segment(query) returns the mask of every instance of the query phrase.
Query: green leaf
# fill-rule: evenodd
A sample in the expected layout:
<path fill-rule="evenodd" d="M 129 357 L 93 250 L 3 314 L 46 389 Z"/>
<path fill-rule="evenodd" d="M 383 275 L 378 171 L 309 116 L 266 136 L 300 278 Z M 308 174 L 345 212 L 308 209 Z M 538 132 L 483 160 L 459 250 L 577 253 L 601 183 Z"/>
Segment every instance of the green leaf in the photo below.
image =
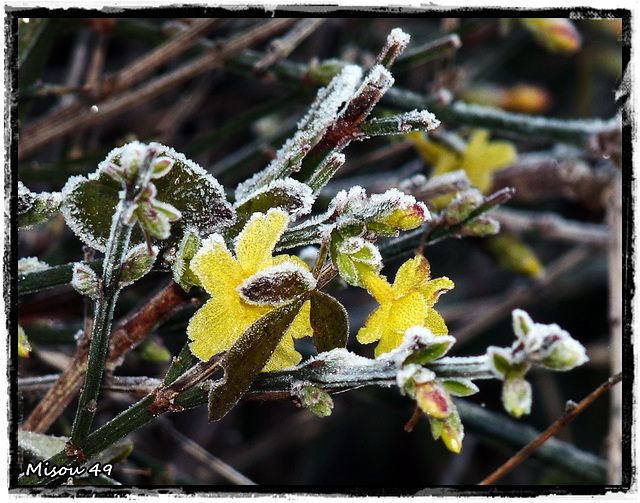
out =
<path fill-rule="evenodd" d="M 234 343 L 225 356 L 221 364 L 225 371 L 224 379 L 220 382 L 211 387 L 209 398 L 209 421 L 219 420 L 226 415 L 248 389 L 258 373 L 262 370 L 280 341 L 292 323 L 306 300 L 303 295 L 292 302 L 276 308 L 264 315 L 246 329 L 242 336 Z"/>
<path fill-rule="evenodd" d="M 235 219 L 234 211 L 226 200 L 224 193 L 219 183 L 201 167 L 168 147 L 158 145 L 158 157 L 165 156 L 175 161 L 171 170 L 161 178 L 154 180 L 154 184 L 157 190 L 157 200 L 175 208 L 182 214 L 181 218 L 171 226 L 172 236 L 182 236 L 185 228 L 197 229 L 200 235 L 209 233 L 231 224 Z M 69 226 L 83 242 L 100 251 L 105 251 L 112 220 L 122 187 L 120 183 L 100 169 L 110 163 L 118 165 L 122 149 L 114 149 L 100 165 L 98 170 L 87 178 L 79 176 L 74 177 L 69 180 L 63 190 L 64 201 L 61 209 Z M 132 235 L 132 244 L 144 243 L 144 237 L 139 228 L 135 228 Z"/>
<path fill-rule="evenodd" d="M 48 459 L 59 452 L 64 450 L 68 438 L 64 437 L 59 437 L 32 432 L 33 431 L 18 430 L 18 443 L 19 447 L 25 450 L 38 459 Z"/>
<path fill-rule="evenodd" d="M 56 192 L 52 193 L 45 192 L 37 193 L 33 193 L 23 184 L 19 180 L 18 185 L 18 226 L 21 228 L 29 228 L 40 223 L 44 222 L 57 214 L 62 203 L 62 198 L 61 194 Z"/>
<path fill-rule="evenodd" d="M 186 229 L 183 237 L 177 248 L 175 259 L 171 265 L 174 281 L 180 285 L 184 290 L 188 292 L 192 286 L 199 286 L 200 282 L 196 275 L 191 270 L 190 265 L 191 259 L 195 256 L 200 244 L 200 239 L 197 234 L 193 229 Z"/>
<path fill-rule="evenodd" d="M 183 347 L 177 357 L 174 357 L 164 379 L 164 384 L 168 385 L 175 381 L 180 376 L 189 369 L 192 361 L 192 354 L 188 343 L 183 346 Z"/>
<path fill-rule="evenodd" d="M 425 364 L 441 357 L 448 352 L 455 341 L 454 337 L 441 336 L 436 338 L 426 346 L 408 357 L 404 362 L 404 364 L 412 363 Z"/>
<path fill-rule="evenodd" d="M 347 312 L 340 302 L 334 298 L 315 289 L 311 295 L 310 320 L 313 331 L 313 341 L 319 353 L 346 346 L 349 332 L 349 324 Z"/>
<path fill-rule="evenodd" d="M 442 381 L 444 386 L 452 395 L 457 396 L 463 397 L 472 395 L 478 392 L 479 388 L 471 381 L 466 379 L 446 379 Z"/>

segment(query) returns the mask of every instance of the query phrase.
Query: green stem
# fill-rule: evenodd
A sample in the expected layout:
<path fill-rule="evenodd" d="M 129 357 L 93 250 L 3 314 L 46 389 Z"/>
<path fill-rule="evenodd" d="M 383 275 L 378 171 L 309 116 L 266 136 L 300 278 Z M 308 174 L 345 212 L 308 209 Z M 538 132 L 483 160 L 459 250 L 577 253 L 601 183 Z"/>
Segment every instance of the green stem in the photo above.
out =
<path fill-rule="evenodd" d="M 396 383 L 397 366 L 386 361 L 362 359 L 360 364 L 355 364 L 349 360 L 330 359 L 319 365 L 318 359 L 309 361 L 292 369 L 263 373 L 259 374 L 246 395 L 246 399 L 257 398 L 267 398 L 284 399 L 290 397 L 291 387 L 296 381 L 310 381 L 318 384 L 328 391 L 335 392 L 368 385 L 390 386 Z M 91 458 L 122 438 L 149 422 L 156 416 L 150 412 L 156 400 L 156 393 L 152 392 L 88 436 L 83 451 L 87 458 Z M 485 354 L 477 357 L 443 358 L 426 366 L 443 378 L 464 378 L 487 379 L 492 378 Z M 172 410 L 193 408 L 207 403 L 211 381 L 207 381 L 177 394 Z M 52 481 L 52 477 L 39 477 L 35 475 L 23 475 L 19 480 L 19 485 L 42 485 Z M 48 460 L 50 466 L 69 466 L 69 459 L 63 451 Z"/>
<path fill-rule="evenodd" d="M 115 307 L 120 289 L 119 281 L 123 262 L 129 247 L 129 242 L 134 226 L 127 223 L 125 217 L 129 209 L 135 202 L 139 194 L 146 190 L 152 175 L 152 162 L 156 154 L 155 149 L 148 149 L 144 158 L 139 167 L 134 181 L 125 183 L 124 193 L 117 207 L 105 254 L 101 291 L 96 303 L 85 381 L 78 405 L 68 446 L 69 450 L 69 457 L 77 457 L 81 460 L 86 457 L 84 446 L 97 409 L 97 400 L 108 353 L 111 328 Z"/>
<path fill-rule="evenodd" d="M 74 263 L 61 265 L 24 273 L 18 275 L 18 295 L 24 295 L 71 283 Z M 86 263 L 99 275 L 102 271 L 103 259 L 97 259 Z"/>
<path fill-rule="evenodd" d="M 112 229 L 105 256 L 102 291 L 102 295 L 97 299 L 85 381 L 73 425 L 70 443 L 75 449 L 83 449 L 88 434 L 95 415 L 98 395 L 108 351 L 109 339 L 115 306 L 119 292 L 118 282 L 122 264 L 128 249 L 129 242 L 133 227 L 125 223 L 124 215 L 128 206 L 124 200 L 118 205 L 116 216 L 116 223 Z"/>

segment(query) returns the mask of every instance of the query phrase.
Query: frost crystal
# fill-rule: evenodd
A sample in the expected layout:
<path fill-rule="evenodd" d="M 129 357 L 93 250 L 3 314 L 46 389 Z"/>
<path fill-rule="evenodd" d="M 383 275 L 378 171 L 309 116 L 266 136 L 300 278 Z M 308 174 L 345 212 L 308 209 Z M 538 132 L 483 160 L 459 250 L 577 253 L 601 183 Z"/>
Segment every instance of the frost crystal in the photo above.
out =
<path fill-rule="evenodd" d="M 298 130 L 293 137 L 286 141 L 276 155 L 275 159 L 263 170 L 257 173 L 239 185 L 236 190 L 236 200 L 243 201 L 249 199 L 254 192 L 275 179 L 286 170 L 287 165 L 291 159 L 298 157 L 301 151 L 307 149 L 316 142 L 320 134 L 331 125 L 336 118 L 340 106 L 352 96 L 362 78 L 362 69 L 356 65 L 347 65 L 342 70 L 326 87 L 319 90 L 315 100 L 307 113 L 298 123 Z M 282 176 L 287 176 L 286 171 Z"/>
<path fill-rule="evenodd" d="M 245 280 L 237 289 L 242 299 L 253 305 L 277 305 L 291 300 L 297 295 L 311 291 L 316 285 L 316 280 L 310 273 L 294 263 L 285 262 L 259 271 Z"/>
<path fill-rule="evenodd" d="M 311 189 L 308 185 L 291 178 L 286 178 L 279 180 L 274 180 L 266 186 L 248 195 L 248 199 L 237 200 L 234 206 L 235 209 L 251 200 L 261 196 L 277 201 L 270 207 L 280 208 L 288 214 L 291 220 L 295 220 L 311 211 L 315 198 Z"/>
<path fill-rule="evenodd" d="M 41 261 L 36 257 L 27 257 L 19 259 L 18 264 L 18 273 L 21 274 L 46 269 L 50 267 L 46 262 Z"/>
<path fill-rule="evenodd" d="M 408 380 L 418 384 L 435 381 L 437 375 L 432 371 L 417 364 L 412 363 L 406 365 L 399 370 L 396 376 L 397 385 L 404 393 Z"/>
<path fill-rule="evenodd" d="M 401 52 L 407 47 L 410 42 L 411 36 L 405 32 L 400 28 L 395 28 L 391 30 L 388 36 L 387 41 L 388 44 L 399 45 Z"/>

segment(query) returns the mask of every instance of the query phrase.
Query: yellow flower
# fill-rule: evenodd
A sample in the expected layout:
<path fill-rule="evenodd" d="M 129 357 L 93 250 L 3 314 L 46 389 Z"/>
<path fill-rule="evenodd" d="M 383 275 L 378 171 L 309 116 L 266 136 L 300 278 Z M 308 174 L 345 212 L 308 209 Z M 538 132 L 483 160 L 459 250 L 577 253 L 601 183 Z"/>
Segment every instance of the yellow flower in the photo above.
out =
<path fill-rule="evenodd" d="M 485 193 L 490 189 L 492 181 L 492 173 L 510 165 L 515 161 L 517 154 L 515 147 L 509 141 L 488 141 L 489 133 L 485 130 L 475 130 L 472 134 L 466 148 L 462 154 L 456 152 L 452 149 L 426 139 L 422 133 L 414 133 L 410 134 L 420 155 L 433 166 L 433 174 L 438 175 L 460 169 L 464 169 L 470 181 L 470 183 Z"/>
<path fill-rule="evenodd" d="M 405 331 L 412 326 L 420 325 L 430 329 L 436 335 L 446 335 L 448 331 L 443 318 L 432 308 L 441 294 L 453 288 L 454 284 L 450 279 L 443 277 L 431 280 L 429 262 L 423 257 L 419 255 L 404 263 L 398 270 L 394 283 L 390 285 L 384 277 L 372 272 L 364 276 L 363 282 L 368 291 L 381 304 L 368 318 L 365 324 L 357 334 L 357 340 L 363 344 L 380 341 L 375 350 L 375 356 L 388 352 L 400 345 Z"/>
<path fill-rule="evenodd" d="M 187 328 L 192 354 L 205 361 L 215 355 L 228 350 L 247 328 L 262 316 L 289 299 L 281 299 L 271 296 L 263 301 L 255 298 L 255 291 L 249 299 L 244 292 L 267 279 L 276 279 L 284 273 L 294 273 L 306 280 L 314 281 L 303 261 L 294 256 L 284 255 L 272 256 L 273 251 L 288 224 L 288 216 L 280 210 L 272 209 L 265 214 L 257 213 L 252 216 L 236 240 L 234 257 L 219 234 L 214 234 L 205 241 L 190 263 L 191 270 L 196 274 L 205 290 L 213 296 L 191 319 Z M 291 366 L 300 362 L 302 357 L 294 348 L 294 339 L 313 334 L 310 322 L 310 304 L 307 300 L 263 369 L 269 371 Z"/>

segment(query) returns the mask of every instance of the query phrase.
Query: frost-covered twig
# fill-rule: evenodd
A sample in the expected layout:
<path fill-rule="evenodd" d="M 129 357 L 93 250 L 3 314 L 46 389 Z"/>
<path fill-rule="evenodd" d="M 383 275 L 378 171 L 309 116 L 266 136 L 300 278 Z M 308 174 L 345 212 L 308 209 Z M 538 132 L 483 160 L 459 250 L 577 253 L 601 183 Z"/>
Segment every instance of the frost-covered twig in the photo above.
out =
<path fill-rule="evenodd" d="M 458 101 L 448 104 L 442 104 L 439 100 L 426 97 L 414 92 L 395 87 L 386 94 L 387 101 L 400 109 L 415 108 L 425 108 L 434 113 L 441 121 L 474 127 L 485 128 L 509 134 L 516 134 L 541 139 L 572 143 L 582 146 L 586 146 L 589 138 L 602 134 L 607 134 L 619 131 L 621 127 L 621 118 L 616 116 L 608 120 L 592 119 L 559 119 L 513 113 L 490 107 L 465 103 Z"/>

